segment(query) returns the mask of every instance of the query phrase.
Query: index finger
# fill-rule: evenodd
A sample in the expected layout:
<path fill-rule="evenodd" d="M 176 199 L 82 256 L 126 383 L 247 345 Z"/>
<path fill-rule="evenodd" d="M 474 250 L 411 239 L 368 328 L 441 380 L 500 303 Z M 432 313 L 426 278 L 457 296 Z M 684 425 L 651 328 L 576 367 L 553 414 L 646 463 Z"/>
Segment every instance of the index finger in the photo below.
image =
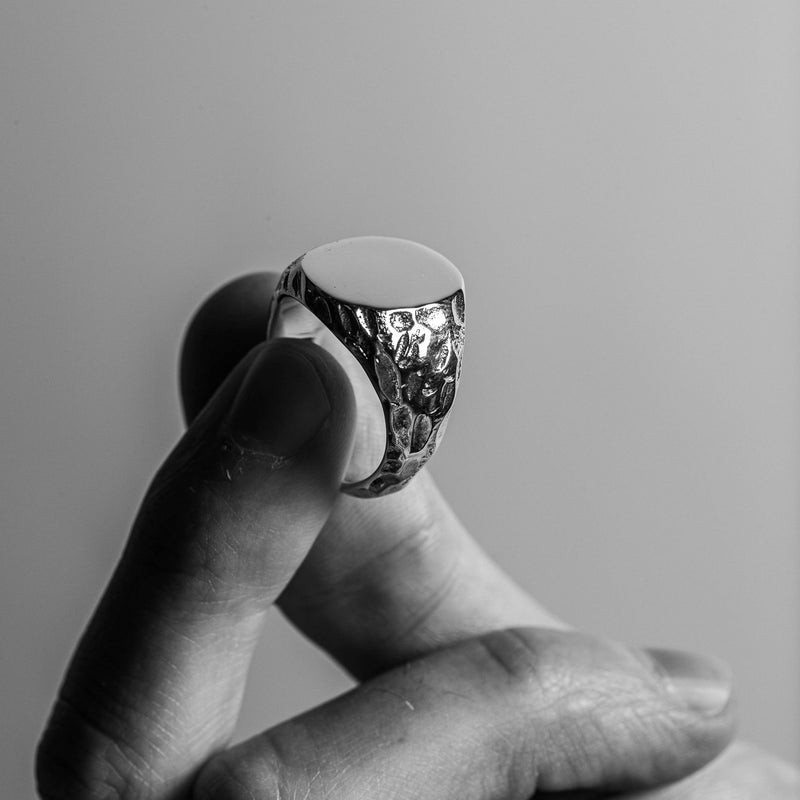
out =
<path fill-rule="evenodd" d="M 196 769 L 229 739 L 235 724 L 249 662 L 265 614 L 307 552 L 333 506 L 350 452 L 352 433 L 352 394 L 338 365 L 311 342 L 279 341 L 255 347 L 233 370 L 164 463 L 148 491 L 121 560 L 73 658 L 38 751 L 37 773 L 40 792 L 45 799 L 117 796 L 175 797 L 188 786 Z"/>

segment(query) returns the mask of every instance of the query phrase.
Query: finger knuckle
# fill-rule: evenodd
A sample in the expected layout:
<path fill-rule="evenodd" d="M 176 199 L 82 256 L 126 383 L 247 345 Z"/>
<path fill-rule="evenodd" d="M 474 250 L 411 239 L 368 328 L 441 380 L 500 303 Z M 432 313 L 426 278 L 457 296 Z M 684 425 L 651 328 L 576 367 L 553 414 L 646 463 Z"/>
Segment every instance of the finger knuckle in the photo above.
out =
<path fill-rule="evenodd" d="M 486 663 L 488 669 L 500 674 L 507 681 L 525 686 L 542 683 L 542 669 L 541 656 L 535 645 L 535 640 L 523 629 L 509 628 L 490 632 L 478 637 L 474 641 L 479 650 L 479 655 Z"/>
<path fill-rule="evenodd" d="M 225 753 L 210 760 L 201 770 L 194 784 L 192 795 L 193 800 L 264 800 L 284 800 L 291 795 L 282 791 L 280 771 L 270 765 L 260 764 L 257 771 L 247 759 L 234 760 Z"/>
<path fill-rule="evenodd" d="M 148 585 L 175 589 L 194 603 L 212 611 L 251 596 L 252 584 L 264 578 L 263 558 L 259 558 L 264 548 L 263 519 L 259 516 L 260 508 L 251 502 L 250 487 L 236 483 L 245 467 L 237 463 L 229 451 L 231 446 L 223 441 L 207 443 L 204 457 L 195 456 L 192 466 L 177 466 L 181 476 L 158 477 L 145 499 L 135 525 L 132 540 L 136 561 Z"/>
<path fill-rule="evenodd" d="M 387 574 L 413 576 L 416 583 L 393 612 L 401 617 L 392 631 L 392 639 L 403 644 L 419 639 L 438 611 L 450 598 L 457 586 L 460 565 L 455 559 L 443 558 L 443 540 L 438 524 L 420 528 L 404 540 L 403 546 L 394 553 L 394 563 L 385 564 Z"/>
<path fill-rule="evenodd" d="M 460 571 L 459 552 L 453 552 L 447 540 L 440 520 L 427 516 L 419 524 L 412 527 L 402 536 L 363 565 L 358 575 L 350 575 L 350 581 L 360 587 L 360 600 L 366 599 L 375 616 L 376 623 L 375 638 L 393 646 L 416 639 L 455 588 Z M 386 586 L 392 586 L 395 592 L 386 594 Z M 387 619 L 391 620 L 391 625 L 385 625 Z"/>
<path fill-rule="evenodd" d="M 86 717 L 76 713 L 74 709 L 63 701 L 58 701 L 50 722 L 37 747 L 35 768 L 38 793 L 43 800 L 127 800 L 148 796 L 153 784 L 148 771 L 134 750 L 108 735 Z"/>

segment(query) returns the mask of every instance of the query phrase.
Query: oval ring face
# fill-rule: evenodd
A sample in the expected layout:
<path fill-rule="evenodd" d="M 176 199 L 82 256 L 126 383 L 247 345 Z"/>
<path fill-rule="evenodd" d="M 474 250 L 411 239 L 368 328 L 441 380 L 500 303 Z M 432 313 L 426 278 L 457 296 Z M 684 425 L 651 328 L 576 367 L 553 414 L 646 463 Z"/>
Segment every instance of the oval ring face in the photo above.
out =
<path fill-rule="evenodd" d="M 313 249 L 302 257 L 304 274 L 325 294 L 354 305 L 367 306 L 378 309 L 413 308 L 451 296 L 464 288 L 463 278 L 457 268 L 441 254 L 424 245 L 404 239 L 376 236 L 365 236 L 340 240 Z"/>
<path fill-rule="evenodd" d="M 416 243 L 382 237 L 365 237 L 324 245 L 299 258 L 284 271 L 274 295 L 268 337 L 301 336 L 312 339 L 332 353 L 345 369 L 353 384 L 359 416 L 353 456 L 341 490 L 359 497 L 378 497 L 403 488 L 431 457 L 443 435 L 460 376 L 465 330 L 463 279 L 457 269 L 440 254 Z"/>

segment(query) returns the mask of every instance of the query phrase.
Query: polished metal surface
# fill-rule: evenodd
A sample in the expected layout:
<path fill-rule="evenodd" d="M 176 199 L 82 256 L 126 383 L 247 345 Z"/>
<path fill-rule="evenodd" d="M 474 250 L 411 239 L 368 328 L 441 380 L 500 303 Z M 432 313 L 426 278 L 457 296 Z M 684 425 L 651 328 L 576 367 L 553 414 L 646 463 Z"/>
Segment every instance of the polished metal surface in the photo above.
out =
<path fill-rule="evenodd" d="M 303 256 L 284 270 L 273 298 L 268 336 L 280 335 L 283 313 L 288 300 L 294 300 L 310 311 L 344 346 L 361 367 L 380 403 L 386 432 L 385 448 L 377 466 L 365 477 L 343 484 L 342 491 L 358 497 L 377 497 L 397 491 L 407 484 L 430 458 L 441 440 L 456 393 L 461 370 L 465 331 L 464 291 L 459 290 L 448 296 L 416 307 L 380 308 L 351 303 L 331 296 L 313 283 L 303 271 Z"/>

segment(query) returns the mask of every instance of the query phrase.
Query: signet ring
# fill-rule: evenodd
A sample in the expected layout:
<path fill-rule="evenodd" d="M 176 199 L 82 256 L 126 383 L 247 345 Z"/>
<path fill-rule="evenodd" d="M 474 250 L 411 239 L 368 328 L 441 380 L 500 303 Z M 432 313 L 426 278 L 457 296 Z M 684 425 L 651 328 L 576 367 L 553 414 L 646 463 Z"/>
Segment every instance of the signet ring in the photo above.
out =
<path fill-rule="evenodd" d="M 369 236 L 338 240 L 309 251 L 288 266 L 281 275 L 272 300 L 268 337 L 310 338 L 334 356 L 347 373 L 353 387 L 358 415 L 354 448 L 341 489 L 345 493 L 359 497 L 379 497 L 402 489 L 430 458 L 441 441 L 456 393 L 461 370 L 465 331 L 464 281 L 458 269 L 440 253 L 415 242 L 391 237 Z"/>

